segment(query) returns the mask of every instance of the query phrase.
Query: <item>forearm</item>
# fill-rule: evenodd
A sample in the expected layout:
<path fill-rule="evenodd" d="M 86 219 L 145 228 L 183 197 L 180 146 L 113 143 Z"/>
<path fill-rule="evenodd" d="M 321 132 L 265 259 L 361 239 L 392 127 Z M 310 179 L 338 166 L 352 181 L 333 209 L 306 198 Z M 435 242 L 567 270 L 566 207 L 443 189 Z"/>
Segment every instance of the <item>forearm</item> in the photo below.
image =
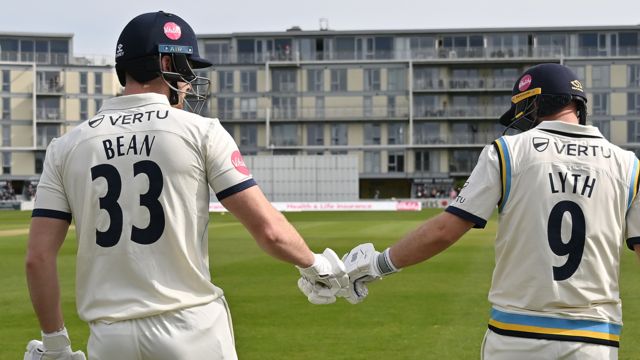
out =
<path fill-rule="evenodd" d="M 62 328 L 64 324 L 62 312 L 60 304 L 60 293 L 56 265 L 56 258 L 55 257 L 39 257 L 41 258 L 28 257 L 26 267 L 27 281 L 33 307 L 38 318 L 42 331 L 48 333 L 56 331 Z"/>
<path fill-rule="evenodd" d="M 443 212 L 435 217 L 428 220 L 406 235 L 399 241 L 390 248 L 390 257 L 392 262 L 397 268 L 401 268 L 416 264 L 426 260 L 442 252 L 453 244 L 473 226 L 473 224 L 447 212 Z"/>
<path fill-rule="evenodd" d="M 259 246 L 270 255 L 281 260 L 291 263 L 304 268 L 312 265 L 314 261 L 314 257 L 312 252 L 296 229 L 290 224 L 282 214 L 278 213 L 273 216 L 268 225 L 269 230 L 265 231 L 260 234 L 256 234 L 255 238 Z"/>

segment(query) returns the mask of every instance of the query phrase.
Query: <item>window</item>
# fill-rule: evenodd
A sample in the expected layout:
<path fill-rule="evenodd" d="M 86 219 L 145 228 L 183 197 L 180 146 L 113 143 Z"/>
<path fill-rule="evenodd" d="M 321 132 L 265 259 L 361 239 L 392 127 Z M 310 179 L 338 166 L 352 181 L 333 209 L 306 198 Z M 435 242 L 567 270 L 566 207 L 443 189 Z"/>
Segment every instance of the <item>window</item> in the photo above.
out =
<path fill-rule="evenodd" d="M 636 120 L 631 120 L 627 122 L 627 123 L 628 142 L 633 143 L 640 143 L 640 121 Z"/>
<path fill-rule="evenodd" d="M 231 93 L 234 91 L 233 78 L 233 71 L 218 71 L 219 91 L 219 92 L 224 93 Z"/>
<path fill-rule="evenodd" d="M 396 117 L 396 100 L 395 96 L 388 96 L 387 99 L 387 116 L 390 117 Z"/>
<path fill-rule="evenodd" d="M 631 64 L 629 65 L 628 66 L 628 86 L 636 88 L 640 87 L 640 65 L 638 64 Z"/>
<path fill-rule="evenodd" d="M 255 39 L 238 39 L 237 41 L 238 63 L 251 63 L 255 62 Z"/>
<path fill-rule="evenodd" d="M 336 59 L 344 59 L 351 60 L 355 59 L 355 37 L 337 37 L 335 41 L 337 54 Z"/>
<path fill-rule="evenodd" d="M 435 39 L 432 37 L 411 37 L 410 40 L 411 57 L 416 59 L 427 58 L 433 58 L 435 55 Z"/>
<path fill-rule="evenodd" d="M 272 91 L 277 92 L 296 92 L 296 70 L 274 70 L 272 74 Z"/>
<path fill-rule="evenodd" d="M 272 136 L 271 140 L 274 145 L 279 146 L 296 146 L 299 144 L 298 137 L 298 124 L 272 124 Z"/>
<path fill-rule="evenodd" d="M 102 73 L 96 73 L 98 72 L 94 73 L 94 82 L 95 80 L 94 87 L 94 93 L 97 94 L 102 94 L 103 92 L 103 78 Z"/>
<path fill-rule="evenodd" d="M 470 173 L 475 165 L 480 154 L 480 152 L 476 150 L 453 150 L 452 153 L 450 165 L 450 171 L 456 173 Z"/>
<path fill-rule="evenodd" d="M 389 123 L 387 127 L 388 139 L 387 143 L 390 145 L 401 144 L 405 144 L 405 124 L 401 123 Z"/>
<path fill-rule="evenodd" d="M 364 69 L 364 83 L 363 85 L 364 91 L 380 91 L 380 69 Z"/>
<path fill-rule="evenodd" d="M 565 56 L 568 54 L 567 48 L 568 40 L 568 34 L 537 34 L 536 37 L 536 52 L 537 56 L 546 56 L 550 57 Z"/>
<path fill-rule="evenodd" d="M 475 136 L 478 131 L 478 125 L 473 123 L 467 122 L 452 122 L 451 125 L 451 132 L 452 136 L 451 143 L 456 144 L 471 144 L 475 143 Z"/>
<path fill-rule="evenodd" d="M 307 91 L 312 92 L 324 92 L 324 73 L 323 69 L 307 69 Z"/>
<path fill-rule="evenodd" d="M 62 117 L 60 106 L 60 99 L 56 97 L 42 97 L 37 99 L 36 108 L 37 113 L 36 115 L 37 119 L 42 120 L 60 120 Z"/>
<path fill-rule="evenodd" d="M 3 97 L 2 100 L 2 118 L 0 119 L 6 120 L 10 120 L 11 118 L 11 98 L 7 97 Z"/>
<path fill-rule="evenodd" d="M 53 138 L 58 137 L 60 134 L 58 125 L 38 125 L 36 130 L 37 134 L 36 133 L 37 139 L 37 146 L 46 148 Z"/>
<path fill-rule="evenodd" d="M 336 145 L 340 146 L 348 144 L 348 131 L 347 124 L 342 124 L 331 124 L 330 133 L 331 131 L 331 145 Z"/>
<path fill-rule="evenodd" d="M 325 98 L 321 96 L 317 96 L 315 99 L 315 112 L 316 118 L 321 119 L 325 118 Z"/>
<path fill-rule="evenodd" d="M 81 72 L 79 73 L 80 79 L 80 93 L 82 94 L 86 94 L 88 91 L 87 72 Z"/>
<path fill-rule="evenodd" d="M 518 78 L 519 74 L 518 69 L 514 68 L 502 68 L 498 69 L 493 69 L 493 73 L 490 86 L 493 88 L 511 89 Z"/>
<path fill-rule="evenodd" d="M 331 91 L 347 91 L 347 69 L 331 69 Z"/>
<path fill-rule="evenodd" d="M 363 155 L 364 169 L 364 173 L 380 173 L 380 151 L 365 151 Z"/>
<path fill-rule="evenodd" d="M 414 89 L 419 90 L 431 89 L 444 87 L 444 83 L 442 79 L 440 79 L 440 72 L 438 68 L 422 67 L 424 68 L 416 68 L 413 73 L 413 85 Z"/>
<path fill-rule="evenodd" d="M 4 125 L 3 123 L 2 128 L 2 142 L 1 146 L 6 147 L 12 146 L 11 145 L 11 126 L 9 125 Z"/>
<path fill-rule="evenodd" d="M 373 115 L 373 98 L 370 96 L 364 96 L 363 99 L 363 116 L 366 117 L 372 117 Z"/>
<path fill-rule="evenodd" d="M 297 114 L 297 106 L 295 97 L 273 97 L 272 101 L 273 107 L 273 115 L 274 119 L 292 119 L 296 118 Z"/>
<path fill-rule="evenodd" d="M 257 74 L 255 70 L 251 70 L 249 71 L 242 71 L 240 72 L 241 78 L 241 91 L 245 93 L 250 92 L 256 92 L 257 90 L 257 79 L 256 81 Z"/>
<path fill-rule="evenodd" d="M 433 95 L 418 95 L 414 97 L 414 115 L 417 117 L 440 117 L 444 115 L 444 109 L 440 102 L 439 96 Z"/>
<path fill-rule="evenodd" d="M 34 62 L 35 60 L 34 50 L 35 48 L 35 44 L 33 40 L 29 40 L 23 39 L 24 40 L 20 40 L 21 57 L 21 61 L 28 62 Z"/>
<path fill-rule="evenodd" d="M 618 51 L 618 55 L 638 55 L 639 51 L 639 47 L 640 41 L 638 32 L 619 32 Z"/>
<path fill-rule="evenodd" d="M 240 115 L 241 119 L 257 119 L 257 98 L 240 98 Z"/>
<path fill-rule="evenodd" d="M 415 172 L 421 172 L 440 173 L 440 151 L 434 150 L 417 150 L 415 153 Z"/>
<path fill-rule="evenodd" d="M 432 122 L 414 122 L 414 133 L 413 135 L 415 144 L 433 144 L 444 143 L 444 140 L 440 136 L 440 124 Z"/>
<path fill-rule="evenodd" d="M 640 93 L 628 93 L 627 96 L 628 97 L 627 102 L 628 109 L 627 114 L 630 115 L 640 115 Z"/>
<path fill-rule="evenodd" d="M 0 61 L 18 61 L 18 40 L 14 39 L 0 39 L 0 49 L 2 49 L 2 52 L 0 52 Z"/>
<path fill-rule="evenodd" d="M 217 118 L 224 120 L 229 120 L 234 119 L 233 112 L 234 98 L 220 98 L 220 96 L 217 100 L 218 113 Z"/>
<path fill-rule="evenodd" d="M 608 94 L 606 93 L 594 93 L 593 96 L 593 115 L 607 115 L 608 113 Z"/>
<path fill-rule="evenodd" d="M 401 91 L 406 90 L 406 69 L 402 68 L 387 69 L 387 81 L 388 79 L 387 88 L 388 91 Z"/>
<path fill-rule="evenodd" d="M 610 79 L 610 67 L 607 65 L 592 65 L 592 87 L 595 88 L 605 87 L 609 87 Z"/>
<path fill-rule="evenodd" d="M 11 91 L 10 87 L 11 83 L 11 75 L 10 70 L 2 70 L 2 91 L 5 92 L 9 92 Z"/>
<path fill-rule="evenodd" d="M 239 145 L 241 150 L 243 154 L 248 154 L 252 153 L 255 154 L 257 150 L 257 124 L 242 124 L 240 127 L 240 140 Z"/>
<path fill-rule="evenodd" d="M 80 120 L 83 121 L 89 118 L 88 111 L 88 99 L 80 99 Z"/>
<path fill-rule="evenodd" d="M 404 160 L 405 156 L 403 151 L 389 151 L 388 156 L 388 167 L 387 165 L 388 172 L 404 172 Z"/>
<path fill-rule="evenodd" d="M 11 152 L 3 152 L 2 155 L 2 170 L 4 174 L 10 174 L 11 172 L 11 165 L 12 159 Z"/>
<path fill-rule="evenodd" d="M 376 123 L 364 123 L 364 145 L 381 145 L 381 129 L 380 124 Z"/>
<path fill-rule="evenodd" d="M 211 42 L 205 42 L 204 46 L 204 50 L 205 54 L 204 58 L 208 59 L 215 64 L 225 64 L 229 63 L 229 43 Z"/>
<path fill-rule="evenodd" d="M 320 146 L 324 145 L 324 124 L 306 124 L 307 132 L 307 145 L 312 146 Z"/>

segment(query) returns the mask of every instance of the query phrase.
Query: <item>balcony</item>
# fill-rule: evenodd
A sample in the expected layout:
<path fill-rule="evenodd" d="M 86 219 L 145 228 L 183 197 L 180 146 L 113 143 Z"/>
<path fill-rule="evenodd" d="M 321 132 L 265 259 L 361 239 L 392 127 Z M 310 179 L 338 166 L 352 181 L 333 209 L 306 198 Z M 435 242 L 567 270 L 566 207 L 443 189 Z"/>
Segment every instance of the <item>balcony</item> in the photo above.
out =
<path fill-rule="evenodd" d="M 64 93 L 64 84 L 52 78 L 47 81 L 40 81 L 36 83 L 36 92 L 39 94 L 60 94 Z"/>
<path fill-rule="evenodd" d="M 36 108 L 36 120 L 44 122 L 60 122 L 65 121 L 61 109 L 57 108 Z"/>
<path fill-rule="evenodd" d="M 457 132 L 453 134 L 437 134 L 433 133 L 422 135 L 418 134 L 414 134 L 414 147 L 420 148 L 425 147 L 444 147 L 459 146 L 463 147 L 474 146 L 472 147 L 482 146 L 489 144 L 499 137 L 502 134 L 490 132 L 482 131 L 480 132 Z"/>
<path fill-rule="evenodd" d="M 414 118 L 445 118 L 449 119 L 462 118 L 493 118 L 501 115 L 509 108 L 507 103 L 504 107 L 498 106 L 454 106 L 450 108 L 422 106 L 416 106 L 414 109 Z"/>

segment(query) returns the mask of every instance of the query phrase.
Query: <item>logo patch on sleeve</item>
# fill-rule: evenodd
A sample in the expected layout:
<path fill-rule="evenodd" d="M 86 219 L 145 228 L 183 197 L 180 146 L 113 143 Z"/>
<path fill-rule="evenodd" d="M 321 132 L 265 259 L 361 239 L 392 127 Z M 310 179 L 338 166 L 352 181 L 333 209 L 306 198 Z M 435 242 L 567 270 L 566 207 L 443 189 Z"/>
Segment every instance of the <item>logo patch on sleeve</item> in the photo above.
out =
<path fill-rule="evenodd" d="M 236 170 L 243 174 L 244 175 L 250 175 L 250 172 L 245 163 L 240 151 L 236 150 L 231 155 L 231 161 Z"/>

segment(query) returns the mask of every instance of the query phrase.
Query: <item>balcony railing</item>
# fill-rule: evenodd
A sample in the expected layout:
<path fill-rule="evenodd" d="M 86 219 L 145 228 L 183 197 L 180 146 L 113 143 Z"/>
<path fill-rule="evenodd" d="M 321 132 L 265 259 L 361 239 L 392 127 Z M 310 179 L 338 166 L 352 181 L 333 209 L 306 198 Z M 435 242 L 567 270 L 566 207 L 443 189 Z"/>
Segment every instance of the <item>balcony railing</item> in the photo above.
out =
<path fill-rule="evenodd" d="M 497 106 L 454 106 L 450 108 L 440 108 L 425 106 L 418 106 L 414 108 L 414 118 L 464 118 L 490 117 L 501 116 L 508 108 L 508 104 L 503 107 Z"/>
<path fill-rule="evenodd" d="M 46 121 L 52 121 L 54 122 L 64 120 L 63 115 L 61 109 L 57 108 L 37 108 L 36 111 L 36 118 L 37 120 Z"/>
<path fill-rule="evenodd" d="M 490 132 L 457 132 L 452 134 L 429 134 L 425 135 L 421 134 L 414 134 L 414 145 L 420 146 L 421 145 L 485 145 L 490 143 L 499 137 L 502 134 Z"/>
<path fill-rule="evenodd" d="M 64 91 L 64 86 L 60 81 L 56 81 L 52 79 L 48 80 L 50 81 L 42 81 L 35 83 L 37 84 L 36 89 L 37 93 L 63 93 Z"/>
<path fill-rule="evenodd" d="M 453 78 L 449 80 L 441 79 L 415 79 L 413 89 L 414 91 L 437 90 L 491 90 L 495 89 L 502 90 L 510 90 L 517 78 L 505 78 L 501 77 L 485 79 L 485 78 L 470 77 L 468 78 Z"/>

